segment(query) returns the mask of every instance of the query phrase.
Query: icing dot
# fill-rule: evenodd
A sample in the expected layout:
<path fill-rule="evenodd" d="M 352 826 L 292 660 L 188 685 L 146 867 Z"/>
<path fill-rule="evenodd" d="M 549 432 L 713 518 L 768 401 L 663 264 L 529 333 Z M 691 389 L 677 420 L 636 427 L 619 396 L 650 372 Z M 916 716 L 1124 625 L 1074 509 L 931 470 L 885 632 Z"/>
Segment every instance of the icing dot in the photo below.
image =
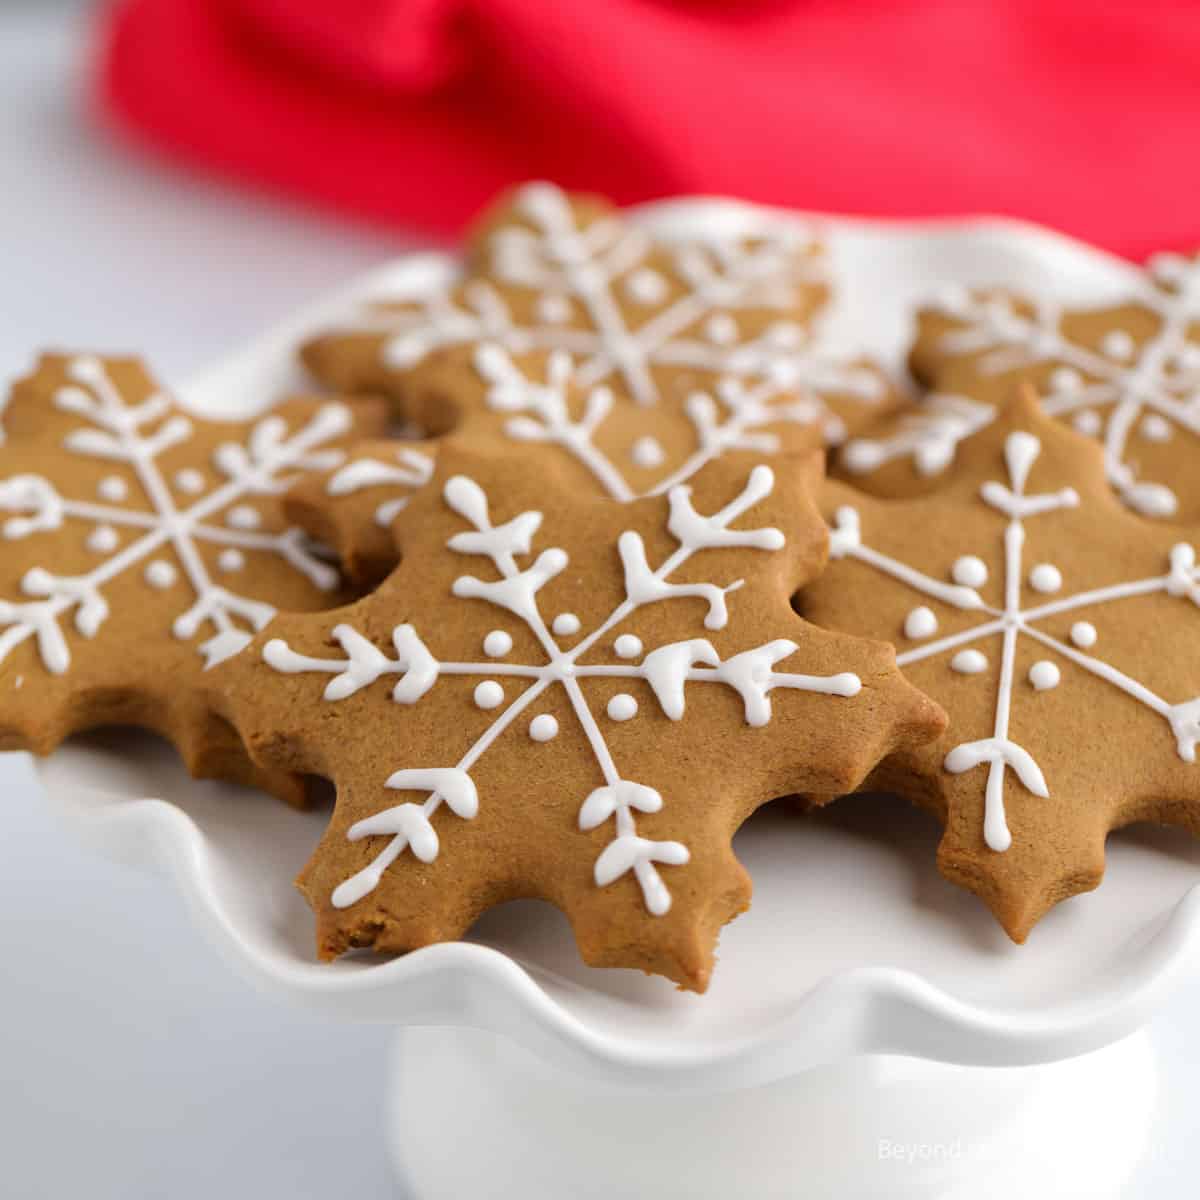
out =
<path fill-rule="evenodd" d="M 1086 409 L 1077 413 L 1074 417 L 1072 423 L 1075 429 L 1082 434 L 1093 437 L 1100 433 L 1102 424 L 1099 414 L 1092 410 Z"/>
<path fill-rule="evenodd" d="M 1037 591 L 1043 593 L 1050 593 L 1057 592 L 1062 586 L 1063 581 L 1061 573 L 1053 564 L 1042 563 L 1034 566 L 1029 574 L 1029 583 Z"/>
<path fill-rule="evenodd" d="M 483 650 L 486 655 L 493 658 L 499 658 L 508 654 L 512 650 L 513 641 L 510 634 L 502 630 L 493 630 L 486 635 L 483 642 Z"/>
<path fill-rule="evenodd" d="M 1101 348 L 1105 354 L 1111 357 L 1126 360 L 1132 357 L 1135 349 L 1134 338 L 1126 331 L 1117 329 L 1106 333 L 1101 342 Z"/>
<path fill-rule="evenodd" d="M 571 307 L 569 302 L 563 295 L 547 293 L 541 296 L 537 303 L 537 315 L 541 321 L 551 324 L 562 324 L 569 320 L 571 313 Z"/>
<path fill-rule="evenodd" d="M 580 620 L 576 614 L 569 612 L 564 612 L 555 617 L 552 624 L 552 630 L 555 635 L 562 636 L 571 636 L 579 632 L 581 625 Z"/>
<path fill-rule="evenodd" d="M 630 450 L 631 458 L 635 465 L 645 468 L 653 468 L 659 466 L 664 460 L 664 452 L 658 440 L 650 435 L 637 438 Z"/>
<path fill-rule="evenodd" d="M 667 282 L 661 274 L 649 268 L 640 268 L 632 273 L 625 282 L 624 290 L 629 299 L 635 302 L 648 305 L 661 303 L 667 293 Z"/>
<path fill-rule="evenodd" d="M 245 564 L 245 558 L 241 551 L 235 548 L 227 548 L 220 553 L 217 560 L 219 569 L 224 572 L 231 573 L 240 570 Z"/>
<path fill-rule="evenodd" d="M 532 719 L 529 728 L 529 735 L 534 741 L 543 742 L 551 740 L 557 735 L 559 728 L 557 719 L 552 715 L 542 713 Z"/>
<path fill-rule="evenodd" d="M 1195 369 L 1200 366 L 1200 347 L 1193 343 L 1187 343 L 1178 349 L 1176 356 L 1179 366 L 1184 369 Z"/>
<path fill-rule="evenodd" d="M 781 321 L 773 323 L 768 329 L 766 336 L 771 345 L 781 350 L 798 348 L 805 340 L 805 333 L 802 327 L 793 322 Z"/>
<path fill-rule="evenodd" d="M 204 490 L 205 478 L 199 470 L 192 468 L 186 468 L 177 472 L 174 478 L 175 486 L 179 491 L 190 494 L 198 494 Z"/>
<path fill-rule="evenodd" d="M 981 652 L 975 649 L 968 649 L 958 652 L 952 659 L 950 665 L 953 670 L 959 673 L 970 675 L 981 673 L 987 668 L 988 662 L 986 656 Z"/>
<path fill-rule="evenodd" d="M 226 514 L 225 521 L 232 528 L 244 530 L 256 529 L 261 524 L 261 517 L 256 509 L 248 505 L 237 505 Z"/>
<path fill-rule="evenodd" d="M 479 683 L 474 690 L 474 701 L 479 708 L 487 710 L 496 708 L 503 702 L 504 696 L 503 689 L 500 684 L 493 680 L 487 680 Z"/>
<path fill-rule="evenodd" d="M 1091 622 L 1080 621 L 1073 624 L 1070 631 L 1070 640 L 1079 648 L 1089 648 L 1095 644 L 1098 636 L 1096 628 Z"/>
<path fill-rule="evenodd" d="M 1052 371 L 1048 380 L 1049 386 L 1053 392 L 1076 392 L 1083 386 L 1084 379 L 1077 370 L 1069 367 L 1059 367 Z"/>
<path fill-rule="evenodd" d="M 968 555 L 957 558 L 952 568 L 952 577 L 955 583 L 966 587 L 978 588 L 987 582 L 989 573 L 986 565 L 978 556 Z"/>
<path fill-rule="evenodd" d="M 630 634 L 622 634 L 615 639 L 613 650 L 619 658 L 630 660 L 640 657 L 643 651 L 643 643 L 637 636 Z"/>
<path fill-rule="evenodd" d="M 927 638 L 937 632 L 938 622 L 934 613 L 927 606 L 920 606 L 910 611 L 906 618 L 904 625 L 904 633 L 909 639 Z"/>
<path fill-rule="evenodd" d="M 635 716 L 638 710 L 638 704 L 634 697 L 626 693 L 620 693 L 613 696 L 609 701 L 607 707 L 607 714 L 612 720 L 620 722 L 626 721 Z"/>
<path fill-rule="evenodd" d="M 834 414 L 829 414 L 824 421 L 824 440 L 827 447 L 838 447 L 845 441 L 848 435 L 848 430 L 844 421 Z"/>
<path fill-rule="evenodd" d="M 174 567 L 168 562 L 161 560 L 157 560 L 148 564 L 144 573 L 144 578 L 149 585 L 157 589 L 164 589 L 170 587 L 175 581 L 177 572 Z"/>
<path fill-rule="evenodd" d="M 100 525 L 91 531 L 86 540 L 86 547 L 93 552 L 102 553 L 107 553 L 115 550 L 119 542 L 119 537 L 115 529 L 108 525 Z"/>
<path fill-rule="evenodd" d="M 1030 667 L 1028 674 L 1029 681 L 1036 690 L 1040 691 L 1052 689 L 1057 686 L 1061 678 L 1060 670 L 1056 664 L 1047 660 L 1039 660 Z"/>
<path fill-rule="evenodd" d="M 105 476 L 98 484 L 98 493 L 102 499 L 112 502 L 120 502 L 127 498 L 128 488 L 125 480 L 118 476 Z"/>
<path fill-rule="evenodd" d="M 1165 417 L 1157 413 L 1150 413 L 1145 416 L 1141 423 L 1140 428 L 1141 435 L 1148 441 L 1161 443 L 1169 441 L 1172 435 L 1172 427 Z"/>
<path fill-rule="evenodd" d="M 726 313 L 716 313 L 709 318 L 705 325 L 705 333 L 709 341 L 717 345 L 729 345 L 737 339 L 738 331 L 736 322 L 732 316 Z"/>

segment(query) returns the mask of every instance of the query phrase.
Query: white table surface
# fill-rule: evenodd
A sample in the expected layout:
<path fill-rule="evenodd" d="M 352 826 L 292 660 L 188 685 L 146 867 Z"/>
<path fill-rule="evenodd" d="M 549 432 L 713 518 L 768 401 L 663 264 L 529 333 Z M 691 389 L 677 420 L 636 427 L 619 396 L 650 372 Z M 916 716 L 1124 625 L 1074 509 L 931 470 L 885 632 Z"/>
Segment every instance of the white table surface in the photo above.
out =
<path fill-rule="evenodd" d="M 86 1195 L 92 1200 L 141 1198 L 396 1196 L 380 1135 L 387 1030 L 330 1023 L 281 1006 L 232 975 L 192 927 L 169 885 L 78 851 L 45 815 L 31 768 L 22 756 L 0 756 L 0 1194 L 20 1200 Z M 80 30 L 69 6 L 6 7 L 0 2 L 0 374 L 5 382 L 25 369 L 39 347 L 143 351 L 168 380 L 183 378 L 275 319 L 416 240 L 359 228 L 144 161 L 86 125 L 73 89 Z M 1155 1149 L 1128 1196 L 1161 1200 L 1194 1196 L 1200 1160 L 1200 1034 L 1188 1019 L 1200 1009 L 1200 965 L 1151 1029 L 1165 1076 Z"/>

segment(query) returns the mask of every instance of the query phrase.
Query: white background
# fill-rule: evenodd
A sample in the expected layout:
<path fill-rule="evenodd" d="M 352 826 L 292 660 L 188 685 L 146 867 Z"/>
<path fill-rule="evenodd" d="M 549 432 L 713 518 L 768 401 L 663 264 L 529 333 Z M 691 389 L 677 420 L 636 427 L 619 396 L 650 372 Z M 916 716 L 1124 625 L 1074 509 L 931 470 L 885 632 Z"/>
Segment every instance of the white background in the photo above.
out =
<path fill-rule="evenodd" d="M 387 1030 L 334 1024 L 280 1006 L 233 976 L 191 926 L 169 885 L 80 853 L 48 820 L 27 761 L 0 755 L 0 1200 L 255 1197 L 394 1197 L 380 1134 Z M 168 381 L 182 379 L 298 305 L 417 241 L 342 224 L 142 160 L 84 122 L 76 89 L 80 32 L 68 9 L 45 6 L 6 8 L 0 2 L 0 372 L 5 382 L 28 367 L 36 350 L 47 347 L 144 352 Z M 1165 1082 L 1155 1149 L 1129 1196 L 1161 1199 L 1195 1196 L 1200 1156 L 1200 1031 L 1191 1027 L 1200 1007 L 1200 965 L 1152 1030 Z"/>

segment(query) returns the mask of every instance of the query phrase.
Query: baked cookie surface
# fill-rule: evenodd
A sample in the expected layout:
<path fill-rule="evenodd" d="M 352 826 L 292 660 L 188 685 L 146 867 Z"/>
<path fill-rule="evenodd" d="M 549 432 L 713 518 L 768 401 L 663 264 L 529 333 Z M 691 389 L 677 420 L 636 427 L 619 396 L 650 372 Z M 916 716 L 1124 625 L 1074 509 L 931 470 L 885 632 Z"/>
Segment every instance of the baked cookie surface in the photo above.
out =
<path fill-rule="evenodd" d="M 317 916 L 319 952 L 328 959 L 358 945 L 399 952 L 460 936 L 485 909 L 513 898 L 542 897 L 568 915 L 583 957 L 594 965 L 640 967 L 702 992 L 708 984 L 718 930 L 749 905 L 750 883 L 729 845 L 735 829 L 761 803 L 799 790 L 830 796 L 856 786 L 884 755 L 938 734 L 944 715 L 899 676 L 891 647 L 822 631 L 796 617 L 789 599 L 825 562 L 828 536 L 809 496 L 822 472 L 819 452 L 771 466 L 714 462 L 665 495 L 622 503 L 579 492 L 562 463 L 490 453 L 451 440 L 440 449 L 432 481 L 415 492 L 396 522 L 404 555 L 398 569 L 369 597 L 338 613 L 280 618 L 227 675 L 227 711 L 258 760 L 279 769 L 316 772 L 335 781 L 338 799 L 330 827 L 299 882 Z"/>
<path fill-rule="evenodd" d="M 821 626 L 894 641 L 904 675 L 946 708 L 951 726 L 939 741 L 892 756 L 870 783 L 905 794 L 936 811 L 946 825 L 938 856 L 943 873 L 982 896 L 1012 937 L 1020 942 L 1051 905 L 1101 882 L 1106 833 L 1136 820 L 1156 820 L 1200 831 L 1200 768 L 1195 763 L 1200 726 L 1200 575 L 1196 563 L 1194 531 L 1146 521 L 1130 512 L 1112 492 L 1102 447 L 1048 417 L 1028 391 L 959 445 L 936 495 L 901 501 L 876 500 L 837 482 L 827 483 L 822 504 L 833 529 L 829 570 L 805 588 L 798 603 L 805 616 Z"/>
<path fill-rule="evenodd" d="M 159 732 L 176 743 L 193 773 L 259 784 L 297 803 L 302 795 L 301 781 L 252 768 L 234 732 L 208 708 L 199 693 L 207 671 L 242 650 L 281 608 L 304 610 L 343 603 L 347 594 L 335 566 L 314 551 L 302 530 L 284 523 L 277 496 L 304 470 L 329 470 L 342 460 L 347 444 L 382 426 L 386 414 L 378 403 L 293 399 L 248 422 L 209 421 L 187 411 L 163 393 L 138 360 L 50 355 L 14 387 L 5 415 L 0 459 L 0 746 L 46 754 L 72 733 L 101 725 L 132 724 Z"/>
<path fill-rule="evenodd" d="M 1109 484 L 1130 508 L 1144 516 L 1186 522 L 1200 519 L 1200 260 L 1162 254 L 1151 260 L 1126 302 L 1099 307 L 1068 307 L 1047 298 L 994 291 L 951 290 L 939 303 L 920 312 L 910 362 L 914 375 L 935 393 L 914 412 L 885 418 L 846 445 L 838 459 L 838 473 L 865 490 L 888 496 L 917 495 L 939 486 L 960 442 L 992 421 L 1019 382 L 1035 385 L 1046 412 L 1101 444 Z"/>

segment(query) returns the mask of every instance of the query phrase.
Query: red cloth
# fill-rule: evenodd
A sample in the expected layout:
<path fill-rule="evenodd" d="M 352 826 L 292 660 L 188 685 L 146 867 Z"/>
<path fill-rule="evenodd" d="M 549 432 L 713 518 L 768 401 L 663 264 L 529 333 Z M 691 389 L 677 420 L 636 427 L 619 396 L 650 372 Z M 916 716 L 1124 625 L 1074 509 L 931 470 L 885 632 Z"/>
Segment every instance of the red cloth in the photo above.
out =
<path fill-rule="evenodd" d="M 741 0 L 122 0 L 107 17 L 97 92 L 105 109 L 167 151 L 251 180 L 385 221 L 452 234 L 503 186 L 532 176 L 605 192 L 623 203 L 682 192 L 721 193 L 820 211 L 908 216 L 1001 212 L 1043 222 L 1130 256 L 1200 243 L 1200 7 L 1157 0 L 1136 4 L 1049 0 L 973 3 L 968 0 Z"/>

